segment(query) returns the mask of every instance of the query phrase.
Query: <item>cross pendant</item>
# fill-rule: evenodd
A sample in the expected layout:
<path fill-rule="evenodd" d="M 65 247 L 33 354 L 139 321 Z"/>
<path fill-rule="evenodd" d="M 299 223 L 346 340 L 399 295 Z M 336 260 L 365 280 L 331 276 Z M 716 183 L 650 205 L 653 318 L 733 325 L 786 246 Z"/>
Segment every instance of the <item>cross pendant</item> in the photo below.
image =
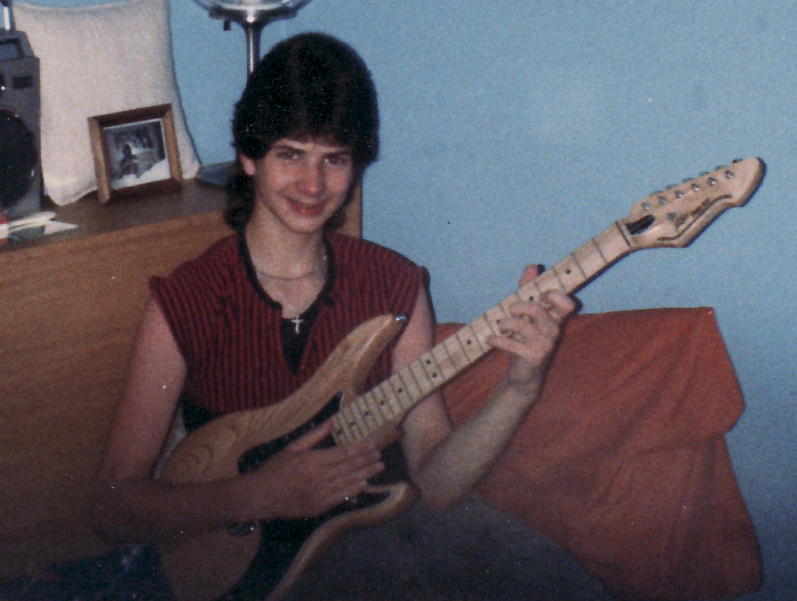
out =
<path fill-rule="evenodd" d="M 300 333 L 300 327 L 304 320 L 304 319 L 297 315 L 298 316 L 296 316 L 290 320 L 295 326 L 295 331 L 297 335 Z"/>

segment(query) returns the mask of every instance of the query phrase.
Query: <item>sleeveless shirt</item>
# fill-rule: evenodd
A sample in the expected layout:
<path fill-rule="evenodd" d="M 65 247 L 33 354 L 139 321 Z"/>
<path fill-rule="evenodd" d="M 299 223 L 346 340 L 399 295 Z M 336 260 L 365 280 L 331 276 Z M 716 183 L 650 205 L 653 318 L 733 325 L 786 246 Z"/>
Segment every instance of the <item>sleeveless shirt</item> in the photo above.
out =
<path fill-rule="evenodd" d="M 188 367 L 182 399 L 213 415 L 263 407 L 284 399 L 306 382 L 345 336 L 368 319 L 386 314 L 411 316 L 421 285 L 428 287 L 428 273 L 398 253 L 377 244 L 335 233 L 325 235 L 329 273 L 327 284 L 318 301 L 318 308 L 297 371 L 291 370 L 284 356 L 281 334 L 281 307 L 265 293 L 259 283 L 242 235 L 233 235 L 216 242 L 197 258 L 180 265 L 168 278 L 152 277 L 149 289 L 163 313 Z M 391 375 L 391 355 L 396 343 L 394 339 L 377 359 L 366 381 L 366 391 Z"/>

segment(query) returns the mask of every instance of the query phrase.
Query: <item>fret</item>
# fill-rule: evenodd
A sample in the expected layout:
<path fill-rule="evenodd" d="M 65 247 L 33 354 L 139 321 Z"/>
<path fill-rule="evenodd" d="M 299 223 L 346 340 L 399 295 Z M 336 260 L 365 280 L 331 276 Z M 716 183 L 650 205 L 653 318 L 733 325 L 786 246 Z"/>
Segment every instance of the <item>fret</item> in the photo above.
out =
<path fill-rule="evenodd" d="M 456 335 L 452 335 L 442 342 L 457 369 L 462 370 L 471 365 L 471 361 L 469 360 L 465 351 Z"/>
<path fill-rule="evenodd" d="M 554 267 L 545 271 L 541 276 L 542 280 L 540 286 L 545 291 L 553 290 L 558 288 L 562 292 L 566 294 L 568 292 L 567 288 L 561 278 L 560 278 L 555 265 Z"/>
<path fill-rule="evenodd" d="M 633 245 L 630 240 L 627 236 L 626 232 L 620 224 L 621 223 L 617 222 L 615 224 L 617 230 L 620 234 L 628 247 L 632 249 Z"/>
<path fill-rule="evenodd" d="M 338 412 L 332 418 L 333 423 L 332 434 L 337 445 L 346 445 L 351 443 L 351 437 L 347 431 L 345 421 L 342 417 L 342 413 Z"/>
<path fill-rule="evenodd" d="M 580 272 L 582 277 L 584 281 L 588 280 L 591 274 L 589 276 L 581 264 L 575 253 L 571 253 L 570 257 L 572 261 Z"/>
<path fill-rule="evenodd" d="M 510 315 L 510 307 L 518 302 L 524 302 L 528 300 L 528 297 L 524 297 L 522 294 L 523 288 L 517 290 L 511 295 L 502 301 L 500 305 L 505 314 L 508 316 Z"/>
<path fill-rule="evenodd" d="M 484 353 L 491 348 L 485 341 L 491 335 L 501 335 L 494 327 L 487 318 L 485 313 L 483 314 L 471 323 L 474 331 L 482 347 Z"/>
<path fill-rule="evenodd" d="M 422 356 L 421 361 L 421 366 L 433 388 L 435 388 L 444 381 L 440 367 L 431 351 Z"/>
<path fill-rule="evenodd" d="M 531 294 L 527 300 L 538 300 L 544 291 L 540 286 L 540 277 L 535 278 L 531 283 L 531 286 L 538 291 L 536 295 Z"/>
<path fill-rule="evenodd" d="M 406 371 L 406 367 L 390 379 L 390 385 L 396 393 L 396 399 L 399 404 L 400 412 L 403 412 L 408 407 L 412 407 L 413 402 L 413 398 L 418 398 L 420 395 L 420 389 L 416 395 L 409 386 L 408 382 L 414 385 L 415 381 L 412 377 L 405 377 Z"/>
<path fill-rule="evenodd" d="M 445 379 L 447 381 L 454 377 L 459 373 L 460 369 L 455 362 L 444 341 L 436 346 L 432 350 L 435 355 Z M 442 358 L 438 357 L 442 354 Z"/>
<path fill-rule="evenodd" d="M 357 420 L 351 405 L 347 405 L 341 408 L 341 412 L 348 430 L 351 434 L 349 438 L 352 443 L 356 442 L 364 437 L 364 433 L 361 428 Z"/>
<path fill-rule="evenodd" d="M 396 397 L 392 385 L 391 378 L 381 384 L 372 391 L 374 400 L 377 404 L 384 419 L 388 422 L 394 421 L 402 412 L 402 408 L 400 402 Z"/>
<path fill-rule="evenodd" d="M 421 399 L 424 395 L 423 389 L 412 371 L 412 367 L 417 360 L 400 371 L 398 375 L 401 377 L 401 381 L 407 396 L 398 396 L 401 403 L 402 410 L 409 409 L 413 404 L 415 399 Z"/>
<path fill-rule="evenodd" d="M 568 293 L 578 288 L 586 279 L 585 275 L 578 264 L 571 255 L 567 258 L 556 265 L 552 269 L 561 283 L 563 290 Z"/>
<path fill-rule="evenodd" d="M 351 427 L 344 411 L 345 407 L 344 406 L 335 416 L 336 421 L 339 431 L 339 435 L 343 437 L 345 441 L 345 444 L 351 444 L 356 440 L 356 436 Z"/>
<path fill-rule="evenodd" d="M 409 371 L 418 387 L 420 394 L 415 397 L 420 398 L 424 397 L 433 389 L 433 385 L 427 374 L 422 362 L 422 358 L 408 365 Z"/>
<path fill-rule="evenodd" d="M 500 304 L 483 313 L 485 320 L 490 324 L 492 332 L 496 335 L 500 335 L 500 330 L 497 323 L 501 320 L 511 316 L 508 310 Z"/>
<path fill-rule="evenodd" d="M 591 239 L 592 244 L 593 244 L 600 255 L 605 265 L 609 265 L 610 262 L 608 260 L 604 254 L 600 245 L 597 239 L 597 237 L 595 237 Z"/>
<path fill-rule="evenodd" d="M 597 245 L 596 239 L 591 239 L 589 243 L 574 251 L 573 256 L 578 262 L 585 275 L 585 281 L 591 279 L 594 275 L 598 273 L 607 266 L 607 261 L 605 256 Z"/>
<path fill-rule="evenodd" d="M 364 396 L 360 396 L 354 401 L 365 428 L 369 434 L 379 429 L 379 425 L 374 415 L 372 410 Z"/>
<path fill-rule="evenodd" d="M 563 292 L 567 293 L 568 289 L 560 276 L 559 272 L 557 268 L 555 264 L 552 269 L 548 271 L 553 274 L 557 283 Z"/>
<path fill-rule="evenodd" d="M 389 421 L 395 421 L 399 415 L 403 414 L 403 407 L 394 387 L 393 380 L 395 376 L 386 380 L 385 384 L 379 386 L 379 390 L 382 396 L 379 400 L 379 404 L 385 418 Z"/>
<path fill-rule="evenodd" d="M 357 401 L 364 403 L 367 408 L 368 414 L 364 417 L 368 418 L 370 414 L 370 418 L 375 422 L 375 426 L 377 429 L 383 425 L 387 420 L 379 399 L 379 387 L 375 387 L 369 391 L 359 396 Z"/>
<path fill-rule="evenodd" d="M 371 433 L 371 429 L 366 422 L 366 419 L 361 404 L 361 397 L 359 397 L 353 401 L 349 406 L 352 414 L 364 439 L 366 437 Z"/>
<path fill-rule="evenodd" d="M 481 343 L 476 336 L 472 325 L 467 325 L 460 329 L 455 335 L 460 343 L 466 355 L 471 363 L 482 356 L 484 353 Z"/>
<path fill-rule="evenodd" d="M 456 376 L 460 372 L 444 345 L 438 344 L 431 351 L 440 369 L 444 381 L 447 381 Z"/>
<path fill-rule="evenodd" d="M 385 423 L 385 418 L 382 413 L 381 408 L 376 398 L 376 393 L 379 387 L 377 387 L 368 393 L 360 397 L 368 408 L 369 415 L 374 422 L 374 429 L 380 429 Z"/>
<path fill-rule="evenodd" d="M 618 259 L 631 251 L 633 247 L 619 224 L 615 224 L 616 227 L 609 228 L 594 238 L 602 250 L 603 254 L 607 260 L 607 265 L 612 264 Z"/>

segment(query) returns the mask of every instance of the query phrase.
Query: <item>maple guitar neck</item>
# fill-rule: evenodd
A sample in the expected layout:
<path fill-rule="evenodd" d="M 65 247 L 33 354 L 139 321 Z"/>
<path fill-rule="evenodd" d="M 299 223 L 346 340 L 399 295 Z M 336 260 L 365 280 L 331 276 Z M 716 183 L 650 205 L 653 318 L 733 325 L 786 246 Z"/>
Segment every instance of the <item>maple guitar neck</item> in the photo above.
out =
<path fill-rule="evenodd" d="M 497 305 L 435 346 L 416 360 L 344 408 L 333 417 L 333 435 L 337 444 L 353 444 L 371 436 L 389 426 L 401 422 L 406 414 L 419 402 L 472 365 L 493 348 L 485 341 L 492 335 L 499 335 L 498 322 L 511 316 L 510 308 L 519 301 L 536 300 L 543 292 L 556 289 L 568 294 L 573 293 L 615 262 L 635 249 L 631 243 L 630 236 L 620 224 L 616 223 L 583 246 L 502 301 Z"/>
<path fill-rule="evenodd" d="M 510 307 L 520 301 L 537 300 L 545 291 L 558 290 L 570 295 L 626 255 L 637 250 L 654 247 L 685 247 L 722 212 L 730 207 L 743 205 L 757 189 L 764 175 L 764 164 L 759 158 L 752 158 L 722 167 L 662 192 L 656 192 L 635 205 L 627 218 L 618 221 L 562 260 L 473 321 L 434 347 L 412 363 L 341 409 L 333 418 L 333 437 L 338 445 L 357 443 L 399 423 L 416 404 L 477 361 L 492 349 L 486 341 L 491 335 L 499 335 L 498 322 L 510 316 Z"/>

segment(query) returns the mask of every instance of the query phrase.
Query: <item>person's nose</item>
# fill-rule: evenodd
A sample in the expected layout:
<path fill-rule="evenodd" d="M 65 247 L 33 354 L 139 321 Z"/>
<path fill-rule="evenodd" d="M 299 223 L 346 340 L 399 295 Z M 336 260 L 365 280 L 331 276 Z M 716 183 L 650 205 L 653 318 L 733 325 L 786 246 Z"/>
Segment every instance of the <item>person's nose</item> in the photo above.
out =
<path fill-rule="evenodd" d="M 302 193 L 309 195 L 315 195 L 319 194 L 324 190 L 325 182 L 325 176 L 322 163 L 315 161 L 308 161 L 303 167 L 300 174 L 299 184 L 299 188 Z"/>

